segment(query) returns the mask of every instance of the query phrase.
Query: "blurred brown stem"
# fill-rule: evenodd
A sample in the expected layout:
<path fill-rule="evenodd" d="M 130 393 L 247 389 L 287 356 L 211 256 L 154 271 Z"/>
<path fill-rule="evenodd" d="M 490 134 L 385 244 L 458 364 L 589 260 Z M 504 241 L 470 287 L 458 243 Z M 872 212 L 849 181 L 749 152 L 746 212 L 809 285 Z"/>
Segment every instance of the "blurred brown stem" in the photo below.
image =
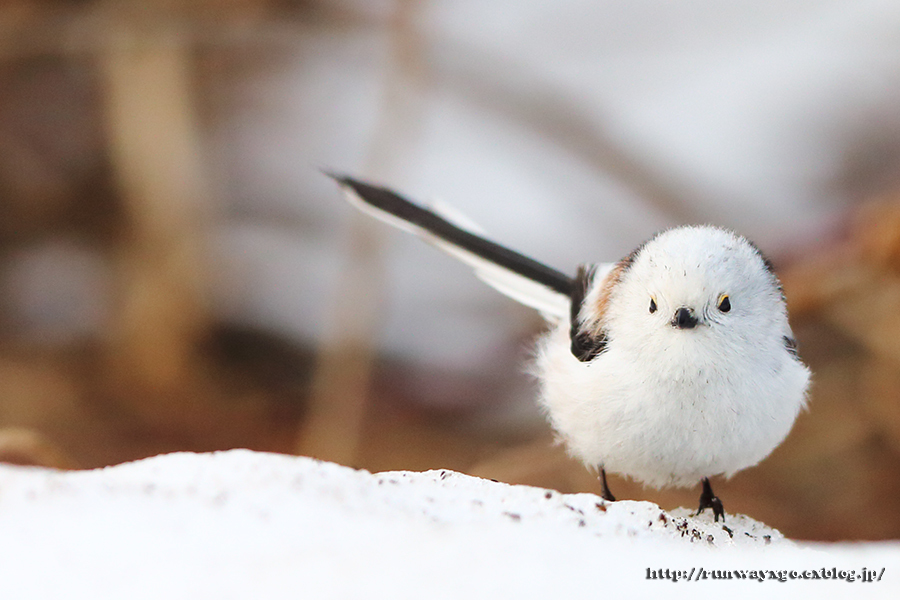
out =
<path fill-rule="evenodd" d="M 298 453 L 349 465 L 358 465 L 374 359 L 376 334 L 383 319 L 384 243 L 382 225 L 365 216 L 353 213 L 345 266 L 338 285 L 332 309 L 331 329 L 323 339 L 315 375 L 309 415 L 300 432 L 297 449 Z M 385 78 L 385 91 L 377 128 L 372 139 L 364 173 L 377 179 L 396 170 L 399 158 L 413 155 L 406 149 L 418 133 L 424 75 L 421 41 L 413 21 L 419 3 L 414 0 L 404 0 L 398 3 L 392 28 L 392 61 Z"/>
<path fill-rule="evenodd" d="M 122 276 L 118 313 L 113 332 L 113 363 L 151 389 L 166 390 L 176 386 L 192 363 L 192 354 L 198 335 L 207 326 L 208 316 L 201 294 L 206 263 L 200 246 L 208 207 L 207 182 L 202 174 L 201 154 L 192 101 L 190 50 L 185 41 L 171 36 L 140 33 L 124 21 L 114 27 L 100 63 L 106 84 L 107 122 L 111 158 L 127 217 L 126 229 L 119 253 Z"/>

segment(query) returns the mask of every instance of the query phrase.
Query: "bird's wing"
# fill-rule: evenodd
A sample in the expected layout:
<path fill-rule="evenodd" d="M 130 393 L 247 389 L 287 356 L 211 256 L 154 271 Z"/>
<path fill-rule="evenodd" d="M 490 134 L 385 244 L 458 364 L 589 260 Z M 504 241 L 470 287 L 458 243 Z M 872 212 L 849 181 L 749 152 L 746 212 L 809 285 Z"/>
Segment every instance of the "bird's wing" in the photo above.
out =
<path fill-rule="evenodd" d="M 344 189 L 350 203 L 366 213 L 405 231 L 415 234 L 472 267 L 479 278 L 505 295 L 522 304 L 538 310 L 547 318 L 554 321 L 568 319 L 570 314 L 570 300 L 574 287 L 573 279 L 545 265 L 482 237 L 479 228 L 455 211 L 446 206 L 422 207 L 385 188 L 376 186 L 344 176 L 331 175 Z"/>

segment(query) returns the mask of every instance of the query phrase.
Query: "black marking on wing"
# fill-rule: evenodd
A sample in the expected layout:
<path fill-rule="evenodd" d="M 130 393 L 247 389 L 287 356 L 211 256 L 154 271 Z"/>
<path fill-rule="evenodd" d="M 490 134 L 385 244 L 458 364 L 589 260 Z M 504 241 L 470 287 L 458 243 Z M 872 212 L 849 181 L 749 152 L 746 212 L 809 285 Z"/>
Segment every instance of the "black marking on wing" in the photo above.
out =
<path fill-rule="evenodd" d="M 746 241 L 759 257 L 762 261 L 766 270 L 769 274 L 777 288 L 782 300 L 786 302 L 786 299 L 783 287 L 776 273 L 774 265 L 771 261 L 754 242 L 745 238 L 741 238 Z M 796 356 L 796 344 L 794 341 L 794 348 L 791 352 Z"/>
<path fill-rule="evenodd" d="M 596 270 L 595 266 L 580 265 L 573 286 L 570 308 L 570 328 L 571 352 L 580 362 L 588 362 L 603 352 L 606 348 L 608 340 L 604 334 L 598 335 L 583 331 L 579 319 L 579 314 L 586 295 L 591 286 Z"/>
<path fill-rule="evenodd" d="M 783 342 L 785 346 L 789 353 L 793 355 L 794 357 L 799 358 L 799 355 L 797 343 L 795 339 L 791 337 L 787 336 L 783 336 Z"/>
<path fill-rule="evenodd" d="M 455 225 L 442 217 L 402 197 L 388 189 L 372 185 L 348 177 L 328 174 L 338 182 L 353 189 L 366 203 L 424 229 L 434 235 L 469 252 L 521 276 L 525 277 L 565 296 L 571 297 L 574 283 L 572 278 L 554 269 L 501 245 L 483 238 Z"/>
<path fill-rule="evenodd" d="M 764 265 L 766 270 L 773 276 L 775 276 L 775 270 L 774 265 L 770 259 L 766 255 L 755 243 L 750 240 L 744 238 L 747 242 L 756 253 L 762 261 Z"/>
<path fill-rule="evenodd" d="M 621 267 L 620 277 L 628 271 L 629 271 L 640 253 L 642 252 L 649 241 L 649 240 L 642 243 L 618 263 Z"/>

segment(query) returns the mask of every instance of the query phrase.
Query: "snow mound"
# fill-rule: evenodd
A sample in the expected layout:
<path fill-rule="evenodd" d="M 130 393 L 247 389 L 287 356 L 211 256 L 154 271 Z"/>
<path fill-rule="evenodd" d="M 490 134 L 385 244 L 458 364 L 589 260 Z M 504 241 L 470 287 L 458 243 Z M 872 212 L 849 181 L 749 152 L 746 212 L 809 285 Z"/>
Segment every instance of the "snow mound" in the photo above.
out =
<path fill-rule="evenodd" d="M 745 516 L 728 515 L 727 528 L 707 514 L 694 518 L 684 508 L 670 513 L 649 502 L 606 502 L 592 494 L 566 494 L 525 486 L 513 486 L 446 471 L 369 473 L 306 458 L 236 450 L 209 454 L 176 453 L 93 471 L 67 472 L 0 465 L 0 598 L 287 598 L 560 597 L 564 594 L 590 595 L 631 586 L 645 587 L 647 593 L 697 597 L 695 586 L 708 584 L 712 569 L 768 569 L 774 572 L 795 568 L 878 569 L 898 562 L 898 545 L 804 546 L 784 539 L 780 533 Z M 791 580 L 766 587 L 766 593 L 777 593 L 808 582 Z M 763 591 L 743 581 L 727 593 L 748 594 Z M 869 591 L 887 592 L 892 585 L 883 579 L 870 584 Z M 697 581 L 684 583 L 692 568 Z M 815 585 L 817 596 L 830 591 Z M 704 580 L 697 568 L 710 569 Z M 665 584 L 679 578 L 680 587 Z"/>

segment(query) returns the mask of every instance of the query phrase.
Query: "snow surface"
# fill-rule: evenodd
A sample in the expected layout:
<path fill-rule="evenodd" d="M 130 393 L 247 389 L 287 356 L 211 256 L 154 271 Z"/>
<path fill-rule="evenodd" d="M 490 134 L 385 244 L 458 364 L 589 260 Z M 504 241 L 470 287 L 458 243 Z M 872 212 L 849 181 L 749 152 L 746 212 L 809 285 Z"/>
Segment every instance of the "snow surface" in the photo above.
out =
<path fill-rule="evenodd" d="M 607 504 L 594 494 L 566 494 L 525 486 L 512 486 L 447 471 L 370 473 L 306 458 L 236 450 L 209 454 L 176 453 L 93 471 L 64 472 L 44 469 L 0 466 L 0 598 L 500 598 L 602 597 L 623 590 L 640 596 L 695 597 L 704 593 L 790 595 L 809 590 L 818 597 L 847 596 L 850 585 L 865 586 L 864 594 L 896 598 L 900 543 L 800 545 L 748 517 L 728 514 L 727 531 L 707 514 L 693 519 L 685 508 L 667 513 L 649 502 L 623 501 Z M 734 569 L 775 571 L 836 569 L 861 571 L 884 572 L 880 582 L 775 580 L 681 581 L 647 579 L 648 570 Z"/>

